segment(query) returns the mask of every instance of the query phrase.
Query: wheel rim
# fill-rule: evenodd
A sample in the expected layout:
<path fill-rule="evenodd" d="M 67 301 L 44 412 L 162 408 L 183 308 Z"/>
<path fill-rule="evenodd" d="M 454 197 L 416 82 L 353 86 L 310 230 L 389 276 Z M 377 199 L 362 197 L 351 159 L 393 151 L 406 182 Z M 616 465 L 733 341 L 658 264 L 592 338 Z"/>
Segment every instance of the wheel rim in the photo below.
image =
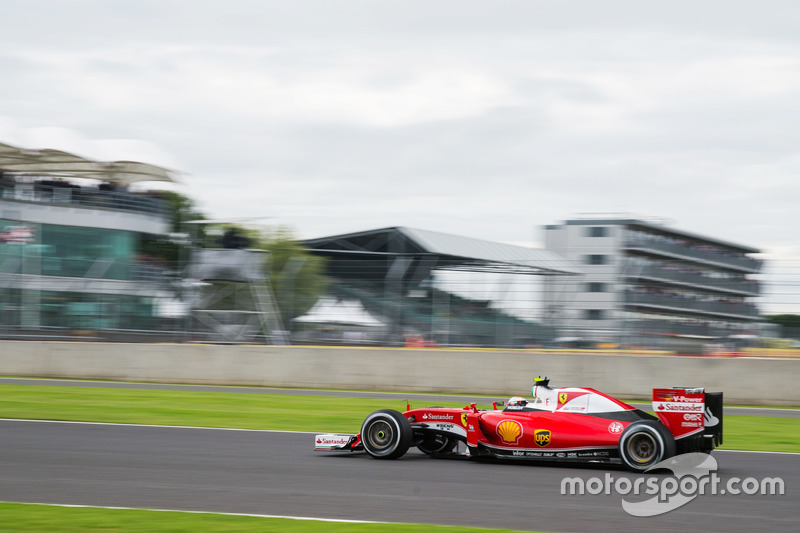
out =
<path fill-rule="evenodd" d="M 634 461 L 639 464 L 645 464 L 654 460 L 658 452 L 658 446 L 654 437 L 647 433 L 637 433 L 628 440 L 627 446 L 628 456 Z"/>
<path fill-rule="evenodd" d="M 380 451 L 390 447 L 393 443 L 393 429 L 390 424 L 384 421 L 376 421 L 369 426 L 367 433 L 368 442 L 375 451 Z"/>

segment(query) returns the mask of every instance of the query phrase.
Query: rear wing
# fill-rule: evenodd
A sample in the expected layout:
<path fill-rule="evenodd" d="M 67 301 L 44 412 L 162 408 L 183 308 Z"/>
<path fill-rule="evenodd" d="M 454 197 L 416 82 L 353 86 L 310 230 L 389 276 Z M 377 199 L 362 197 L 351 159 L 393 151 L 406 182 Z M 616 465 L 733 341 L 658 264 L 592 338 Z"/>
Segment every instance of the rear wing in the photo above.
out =
<path fill-rule="evenodd" d="M 653 389 L 653 409 L 661 422 L 666 426 L 675 438 L 678 453 L 685 453 L 695 451 L 710 451 L 723 443 L 723 392 L 707 392 L 702 388 L 673 387 L 666 389 Z"/>

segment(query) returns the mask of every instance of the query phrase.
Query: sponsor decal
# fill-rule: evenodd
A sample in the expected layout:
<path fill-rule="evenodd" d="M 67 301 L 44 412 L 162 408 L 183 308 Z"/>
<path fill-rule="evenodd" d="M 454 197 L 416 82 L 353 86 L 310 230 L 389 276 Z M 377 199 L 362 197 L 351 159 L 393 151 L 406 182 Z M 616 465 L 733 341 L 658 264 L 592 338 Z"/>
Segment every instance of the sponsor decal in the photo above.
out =
<path fill-rule="evenodd" d="M 442 414 L 426 413 L 421 417 L 425 420 L 440 420 L 453 421 L 453 416 L 450 414 Z"/>
<path fill-rule="evenodd" d="M 671 402 L 665 401 L 663 402 L 653 402 L 654 409 L 659 412 L 687 412 L 704 413 L 704 406 L 703 402 L 697 403 Z"/>
<path fill-rule="evenodd" d="M 568 394 L 564 392 L 560 393 L 559 392 L 558 399 L 559 404 L 563 404 L 567 402 L 568 396 Z"/>
<path fill-rule="evenodd" d="M 610 423 L 608 427 L 608 431 L 612 434 L 618 434 L 622 432 L 624 428 L 623 424 L 618 421 L 614 421 Z"/>
<path fill-rule="evenodd" d="M 710 408 L 706 408 L 704 416 L 705 427 L 711 427 L 716 426 L 719 422 L 719 418 L 715 417 Z"/>
<path fill-rule="evenodd" d="M 496 430 L 498 435 L 502 440 L 503 442 L 511 444 L 517 444 L 523 433 L 523 429 L 521 424 L 514 420 L 506 419 L 499 423 Z"/>
<path fill-rule="evenodd" d="M 322 435 L 318 435 L 315 442 L 316 446 L 343 446 L 348 444 L 350 440 L 351 436 Z"/>
<path fill-rule="evenodd" d="M 534 441 L 539 447 L 544 447 L 550 444 L 551 440 L 551 430 L 538 429 L 534 431 Z"/>
<path fill-rule="evenodd" d="M 0 243 L 27 244 L 35 241 L 35 230 L 33 226 L 27 225 L 20 225 L 16 226 L 8 226 L 4 232 L 0 232 Z"/>
<path fill-rule="evenodd" d="M 703 420 L 704 417 L 703 414 L 697 413 L 687 413 L 683 415 L 683 419 L 687 421 L 698 421 Z"/>
<path fill-rule="evenodd" d="M 461 413 L 461 422 L 464 427 L 467 427 L 467 413 Z"/>
<path fill-rule="evenodd" d="M 529 457 L 540 458 L 543 456 L 542 452 L 523 451 L 515 450 L 512 452 L 512 456 L 521 457 Z"/>
<path fill-rule="evenodd" d="M 456 428 L 454 424 L 444 423 L 437 423 L 433 425 L 436 429 L 439 429 L 445 431 L 452 431 Z"/>
<path fill-rule="evenodd" d="M 677 395 L 672 397 L 671 401 L 677 402 L 698 403 L 703 403 L 705 398 L 699 397 L 690 397 Z"/>
<path fill-rule="evenodd" d="M 514 457 L 542 458 L 559 459 L 578 459 L 587 458 L 591 459 L 598 458 L 607 458 L 611 455 L 606 451 L 590 451 L 568 452 L 540 452 L 528 450 L 512 450 L 507 454 Z"/>

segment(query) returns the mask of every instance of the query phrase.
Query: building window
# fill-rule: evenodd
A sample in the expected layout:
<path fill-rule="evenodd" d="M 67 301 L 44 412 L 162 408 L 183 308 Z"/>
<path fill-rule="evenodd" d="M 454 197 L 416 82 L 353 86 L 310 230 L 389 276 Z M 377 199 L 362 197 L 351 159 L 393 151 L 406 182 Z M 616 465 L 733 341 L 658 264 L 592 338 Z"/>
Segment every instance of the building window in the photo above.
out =
<path fill-rule="evenodd" d="M 591 254 L 586 256 L 585 257 L 585 263 L 589 265 L 603 265 L 607 264 L 606 261 L 606 256 L 601 254 Z"/>
<path fill-rule="evenodd" d="M 606 284 L 601 282 L 590 282 L 586 284 L 586 292 L 599 293 L 606 292 Z"/>
<path fill-rule="evenodd" d="M 604 320 L 604 310 L 591 309 L 584 311 L 584 318 L 587 320 Z"/>
<path fill-rule="evenodd" d="M 586 227 L 586 237 L 608 237 L 608 227 Z"/>

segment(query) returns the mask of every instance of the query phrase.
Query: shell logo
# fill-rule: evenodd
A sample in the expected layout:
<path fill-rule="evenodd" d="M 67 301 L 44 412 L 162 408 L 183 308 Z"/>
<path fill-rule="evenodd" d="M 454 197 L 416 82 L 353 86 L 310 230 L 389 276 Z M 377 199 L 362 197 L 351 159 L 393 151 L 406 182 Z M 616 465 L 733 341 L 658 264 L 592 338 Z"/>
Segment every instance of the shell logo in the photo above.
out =
<path fill-rule="evenodd" d="M 497 433 L 504 443 L 516 444 L 523 433 L 522 426 L 520 423 L 514 420 L 507 419 L 502 421 L 497 427 Z"/>

